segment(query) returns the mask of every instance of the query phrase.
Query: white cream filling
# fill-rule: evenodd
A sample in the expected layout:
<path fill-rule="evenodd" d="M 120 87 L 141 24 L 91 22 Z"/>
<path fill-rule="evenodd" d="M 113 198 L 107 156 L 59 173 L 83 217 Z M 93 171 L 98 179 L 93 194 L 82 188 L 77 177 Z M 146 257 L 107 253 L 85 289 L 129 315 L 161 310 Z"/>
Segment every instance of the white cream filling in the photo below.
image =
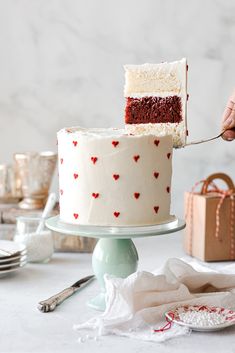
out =
<path fill-rule="evenodd" d="M 125 65 L 125 76 L 124 97 L 130 97 L 136 94 L 144 94 L 148 93 L 157 96 L 166 92 L 171 93 L 168 95 L 181 94 L 186 95 L 186 82 L 187 78 L 186 67 L 186 60 L 184 57 L 182 60 L 169 63 L 154 64 L 132 65 Z"/>

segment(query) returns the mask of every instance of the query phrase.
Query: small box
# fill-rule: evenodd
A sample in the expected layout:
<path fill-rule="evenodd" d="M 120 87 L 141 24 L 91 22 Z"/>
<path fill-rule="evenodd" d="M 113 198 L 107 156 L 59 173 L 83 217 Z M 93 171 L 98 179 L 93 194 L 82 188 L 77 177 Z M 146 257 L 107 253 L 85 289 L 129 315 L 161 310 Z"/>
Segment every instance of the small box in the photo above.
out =
<path fill-rule="evenodd" d="M 234 223 L 235 219 L 235 191 L 233 181 L 228 175 L 221 173 L 217 173 L 208 177 L 202 184 L 201 192 L 186 192 L 184 201 L 185 205 L 185 213 L 186 227 L 184 235 L 184 248 L 186 253 L 199 259 L 205 261 L 212 261 L 235 260 L 235 227 Z M 221 179 L 226 183 L 228 188 L 224 190 L 219 189 L 214 182 L 215 179 Z"/>

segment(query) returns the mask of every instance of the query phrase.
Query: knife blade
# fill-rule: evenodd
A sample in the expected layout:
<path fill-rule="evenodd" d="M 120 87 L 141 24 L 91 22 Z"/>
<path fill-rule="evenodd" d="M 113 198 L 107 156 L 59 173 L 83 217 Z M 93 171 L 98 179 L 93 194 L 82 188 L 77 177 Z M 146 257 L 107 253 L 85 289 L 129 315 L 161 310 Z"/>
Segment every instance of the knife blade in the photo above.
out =
<path fill-rule="evenodd" d="M 39 302 L 38 307 L 39 310 L 44 313 L 54 311 L 56 307 L 60 304 L 66 299 L 72 295 L 81 288 L 91 282 L 95 277 L 94 275 L 89 275 L 79 280 L 69 287 L 60 292 L 45 300 Z"/>

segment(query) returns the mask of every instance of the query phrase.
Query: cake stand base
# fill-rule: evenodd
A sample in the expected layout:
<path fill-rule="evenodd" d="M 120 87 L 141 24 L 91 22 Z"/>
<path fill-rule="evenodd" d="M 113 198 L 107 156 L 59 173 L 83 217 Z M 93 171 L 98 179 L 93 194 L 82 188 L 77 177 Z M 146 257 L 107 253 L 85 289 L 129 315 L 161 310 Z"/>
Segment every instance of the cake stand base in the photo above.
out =
<path fill-rule="evenodd" d="M 93 252 L 92 261 L 93 270 L 100 285 L 102 291 L 95 298 L 91 299 L 88 303 L 89 306 L 97 310 L 105 311 L 105 289 L 104 274 L 108 274 L 115 277 L 125 278 L 136 271 L 138 266 L 138 254 L 135 246 L 131 238 L 153 236 L 171 233 L 181 230 L 185 227 L 185 222 L 173 216 L 169 221 L 169 222 L 152 226 L 126 227 L 114 227 L 90 226 L 66 224 L 60 221 L 59 216 L 49 218 L 46 222 L 48 228 L 58 232 L 70 235 L 99 238 L 99 239 Z"/>
<path fill-rule="evenodd" d="M 106 305 L 105 296 L 105 292 L 103 292 L 101 291 L 97 296 L 87 302 L 87 305 L 93 309 L 97 310 L 98 311 L 105 311 Z"/>
<path fill-rule="evenodd" d="M 104 274 L 109 274 L 113 276 L 118 277 L 124 278 L 128 276 L 132 273 L 136 271 L 138 266 L 138 254 L 135 245 L 131 239 L 105 239 L 101 238 L 97 243 L 93 253 L 92 260 L 92 265 L 95 275 L 98 280 L 101 287 L 101 293 L 92 300 L 88 302 L 88 305 L 98 310 L 105 310 L 105 291 Z"/>

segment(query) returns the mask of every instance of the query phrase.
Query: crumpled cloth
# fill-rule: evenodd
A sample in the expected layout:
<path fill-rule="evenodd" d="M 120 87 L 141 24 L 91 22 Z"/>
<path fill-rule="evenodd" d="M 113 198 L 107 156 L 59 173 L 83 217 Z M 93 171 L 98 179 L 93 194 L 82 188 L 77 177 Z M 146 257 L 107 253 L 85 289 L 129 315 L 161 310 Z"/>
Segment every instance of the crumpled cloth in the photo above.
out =
<path fill-rule="evenodd" d="M 160 342 L 181 335 L 189 334 L 190 330 L 186 327 L 173 324 L 170 329 L 162 332 L 154 332 L 154 329 L 158 329 L 162 327 L 166 324 L 164 313 L 177 307 L 185 304 L 196 305 L 209 305 L 235 309 L 235 274 L 222 273 L 199 265 L 200 271 L 196 270 L 186 262 L 176 258 L 173 258 L 168 260 L 162 268 L 153 272 L 137 271 L 124 279 L 120 278 L 115 278 L 109 275 L 105 274 L 106 298 L 106 309 L 104 313 L 98 315 L 84 323 L 73 326 L 77 330 L 92 330 L 100 335 L 114 334 L 149 341 L 155 341 Z M 229 272 L 235 273 L 235 265 L 230 265 Z"/>

